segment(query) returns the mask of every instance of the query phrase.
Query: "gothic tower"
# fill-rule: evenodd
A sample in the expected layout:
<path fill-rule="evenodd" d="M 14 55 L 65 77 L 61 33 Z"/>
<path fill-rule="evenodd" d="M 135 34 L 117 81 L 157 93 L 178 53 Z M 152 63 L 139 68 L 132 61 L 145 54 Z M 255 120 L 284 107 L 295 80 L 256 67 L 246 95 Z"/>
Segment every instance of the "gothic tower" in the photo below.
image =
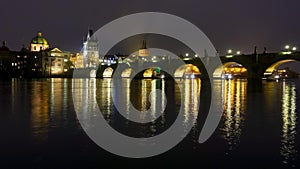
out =
<path fill-rule="evenodd" d="M 85 68 L 96 67 L 99 63 L 99 53 L 98 40 L 97 38 L 93 36 L 93 30 L 90 29 L 87 35 L 85 40 L 84 38 L 83 47 L 83 56 L 84 66 Z"/>

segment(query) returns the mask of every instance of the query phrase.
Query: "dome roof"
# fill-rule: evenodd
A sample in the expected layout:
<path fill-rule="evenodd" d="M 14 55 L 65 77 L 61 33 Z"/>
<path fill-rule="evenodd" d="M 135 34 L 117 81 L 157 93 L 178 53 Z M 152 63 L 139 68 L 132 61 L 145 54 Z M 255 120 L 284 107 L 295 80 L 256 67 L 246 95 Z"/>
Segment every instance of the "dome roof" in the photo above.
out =
<path fill-rule="evenodd" d="M 3 41 L 3 45 L 4 46 L 0 47 L 0 51 L 10 51 L 10 50 L 6 45 L 6 41 Z"/>
<path fill-rule="evenodd" d="M 38 32 L 36 37 L 35 37 L 31 40 L 31 44 L 41 44 L 48 45 L 48 43 L 46 39 L 42 37 L 42 33 L 40 32 Z"/>

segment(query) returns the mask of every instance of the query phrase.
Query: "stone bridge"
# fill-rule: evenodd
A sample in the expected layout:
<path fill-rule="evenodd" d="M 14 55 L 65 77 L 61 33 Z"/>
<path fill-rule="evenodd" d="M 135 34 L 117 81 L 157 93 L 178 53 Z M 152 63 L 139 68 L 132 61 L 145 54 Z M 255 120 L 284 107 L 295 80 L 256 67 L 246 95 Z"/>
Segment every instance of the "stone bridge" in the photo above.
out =
<path fill-rule="evenodd" d="M 172 59 L 170 60 L 165 60 L 153 63 L 151 62 L 145 62 L 121 63 L 108 66 L 109 65 L 103 65 L 99 66 L 97 73 L 97 77 L 108 77 L 111 75 L 123 77 L 122 73 L 126 72 L 131 75 L 135 74 L 142 77 L 143 73 L 149 69 L 157 67 L 161 67 L 163 71 L 166 67 L 169 70 L 168 73 L 175 77 L 184 75 L 187 67 L 181 64 L 184 63 L 189 66 L 192 66 L 198 68 L 203 78 L 208 77 L 208 73 L 214 77 L 220 77 L 225 67 L 233 63 L 237 63 L 241 65 L 247 69 L 247 74 L 249 79 L 256 79 L 264 77 L 264 73 L 271 73 L 280 65 L 292 61 L 300 61 L 300 52 L 281 52 L 279 53 L 254 54 L 248 55 L 231 55 L 216 57 L 205 57 L 201 59 L 197 57 L 191 58 L 184 58 L 181 60 Z M 211 71 L 208 72 L 203 63 L 209 66 Z M 215 63 L 221 63 L 214 60 L 221 59 L 222 65 Z"/>

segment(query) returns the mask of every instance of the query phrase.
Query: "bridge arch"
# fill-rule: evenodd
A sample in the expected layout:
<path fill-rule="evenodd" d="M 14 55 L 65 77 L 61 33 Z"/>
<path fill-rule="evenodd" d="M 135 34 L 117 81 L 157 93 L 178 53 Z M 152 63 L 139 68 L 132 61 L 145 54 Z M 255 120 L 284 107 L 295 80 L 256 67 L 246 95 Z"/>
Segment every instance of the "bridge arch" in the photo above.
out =
<path fill-rule="evenodd" d="M 91 78 L 95 78 L 97 74 L 97 71 L 95 69 L 91 69 L 93 70 L 90 70 L 90 76 Z"/>
<path fill-rule="evenodd" d="M 157 68 L 155 67 L 151 67 L 153 68 L 149 68 L 143 71 L 143 77 L 146 78 L 151 78 L 153 75 L 153 71 Z"/>
<path fill-rule="evenodd" d="M 242 73 L 247 74 L 248 69 L 242 64 L 238 62 L 232 61 L 229 62 L 223 63 L 223 64 L 218 66 L 213 73 L 213 77 L 216 78 L 222 78 L 222 76 L 224 73 L 224 72 L 226 69 L 227 68 L 232 65 L 235 65 L 240 68 L 237 71 L 236 69 L 237 73 Z"/>
<path fill-rule="evenodd" d="M 280 65 L 291 62 L 299 62 L 300 64 L 300 60 L 292 59 L 283 59 L 285 60 L 280 60 L 272 63 L 269 67 L 266 68 L 264 72 L 264 76 L 268 76 L 272 74 Z"/>
<path fill-rule="evenodd" d="M 104 69 L 103 74 L 102 73 L 103 78 L 111 78 L 113 74 L 114 70 L 112 67 L 106 67 L 108 68 Z"/>
<path fill-rule="evenodd" d="M 190 76 L 194 77 L 198 77 L 202 74 L 201 73 L 198 67 L 192 64 L 187 64 L 183 65 L 177 68 L 174 73 L 174 77 L 177 78 L 190 77 Z"/>
<path fill-rule="evenodd" d="M 134 70 L 131 68 L 127 68 L 123 70 L 121 74 L 121 77 L 124 78 L 129 78 L 134 74 Z"/>

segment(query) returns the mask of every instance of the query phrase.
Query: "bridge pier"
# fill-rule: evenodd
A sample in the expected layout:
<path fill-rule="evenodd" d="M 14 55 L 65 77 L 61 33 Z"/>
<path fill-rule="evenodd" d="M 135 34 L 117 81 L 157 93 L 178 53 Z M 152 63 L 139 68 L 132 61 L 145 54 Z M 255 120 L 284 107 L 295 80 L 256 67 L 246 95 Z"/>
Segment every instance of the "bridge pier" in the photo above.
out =
<path fill-rule="evenodd" d="M 251 79 L 259 79 L 263 78 L 264 74 L 264 70 L 263 66 L 259 63 L 254 63 L 250 65 L 249 66 L 247 70 L 247 75 L 248 77 L 246 78 Z"/>

